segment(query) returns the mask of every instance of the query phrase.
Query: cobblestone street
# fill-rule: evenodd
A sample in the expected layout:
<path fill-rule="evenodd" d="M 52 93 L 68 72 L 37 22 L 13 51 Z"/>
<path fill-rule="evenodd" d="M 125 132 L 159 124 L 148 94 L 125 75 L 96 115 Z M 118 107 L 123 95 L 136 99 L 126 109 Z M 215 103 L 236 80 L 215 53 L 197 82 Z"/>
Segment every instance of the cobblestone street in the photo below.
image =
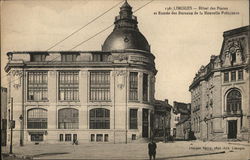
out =
<path fill-rule="evenodd" d="M 14 146 L 13 150 L 14 154 L 18 157 L 24 157 L 22 156 L 31 157 L 34 159 L 139 159 L 148 159 L 147 150 L 147 143 L 135 143 L 133 144 L 82 144 L 75 146 L 68 144 L 53 144 L 25 145 L 24 147 Z M 163 143 L 157 143 L 157 160 L 172 159 L 193 159 L 197 160 L 212 159 L 210 160 L 219 159 L 225 159 L 240 160 L 249 159 L 250 144 L 245 142 L 204 142 L 195 141 L 191 142 L 185 142 Z M 9 148 L 3 148 L 3 152 L 7 153 Z"/>

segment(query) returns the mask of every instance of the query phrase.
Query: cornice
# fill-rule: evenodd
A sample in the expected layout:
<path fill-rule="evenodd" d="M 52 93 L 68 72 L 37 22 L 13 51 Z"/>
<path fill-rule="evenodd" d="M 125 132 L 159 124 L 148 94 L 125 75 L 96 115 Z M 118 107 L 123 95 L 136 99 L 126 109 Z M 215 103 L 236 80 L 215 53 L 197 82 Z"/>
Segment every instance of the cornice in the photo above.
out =
<path fill-rule="evenodd" d="M 198 77 L 197 79 L 193 81 L 189 88 L 189 91 L 197 85 L 202 81 L 207 79 L 212 76 L 214 72 L 220 72 L 224 71 L 237 69 L 241 68 L 245 68 L 248 67 L 248 64 L 243 64 L 241 65 L 226 67 L 215 69 L 210 70 L 209 72 L 203 75 Z"/>

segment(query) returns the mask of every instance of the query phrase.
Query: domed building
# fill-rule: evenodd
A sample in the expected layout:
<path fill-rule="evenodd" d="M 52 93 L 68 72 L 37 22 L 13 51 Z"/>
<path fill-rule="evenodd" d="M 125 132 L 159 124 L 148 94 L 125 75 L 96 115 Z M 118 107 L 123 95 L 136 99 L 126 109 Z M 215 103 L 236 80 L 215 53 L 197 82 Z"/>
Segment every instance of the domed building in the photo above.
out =
<path fill-rule="evenodd" d="M 154 61 L 155 57 L 150 51 L 150 45 L 138 28 L 137 18 L 133 15 L 132 8 L 126 1 L 120 8 L 119 15 L 115 17 L 115 25 L 114 29 L 104 42 L 102 46 L 102 51 L 37 51 L 11 52 L 7 53 L 9 60 L 5 70 L 8 74 L 9 78 L 8 97 L 9 101 L 8 108 L 11 113 L 11 103 L 13 100 L 13 119 L 15 122 L 15 128 L 13 128 L 13 142 L 22 144 L 33 143 L 71 143 L 76 140 L 80 143 L 95 142 L 124 143 L 143 140 L 151 137 L 152 133 L 152 116 L 154 109 L 153 105 L 155 88 L 155 76 L 157 72 Z"/>
<path fill-rule="evenodd" d="M 143 35 L 139 30 L 137 24 L 138 24 L 137 19 L 137 17 L 133 16 L 131 7 L 126 1 L 122 6 L 120 9 L 120 12 L 118 16 L 116 16 L 114 24 L 115 24 L 115 27 L 113 31 L 108 37 L 105 41 L 103 47 L 102 45 L 102 50 L 105 51 L 114 51 L 131 50 L 135 50 L 149 52 L 150 54 L 150 47 L 146 39 Z"/>

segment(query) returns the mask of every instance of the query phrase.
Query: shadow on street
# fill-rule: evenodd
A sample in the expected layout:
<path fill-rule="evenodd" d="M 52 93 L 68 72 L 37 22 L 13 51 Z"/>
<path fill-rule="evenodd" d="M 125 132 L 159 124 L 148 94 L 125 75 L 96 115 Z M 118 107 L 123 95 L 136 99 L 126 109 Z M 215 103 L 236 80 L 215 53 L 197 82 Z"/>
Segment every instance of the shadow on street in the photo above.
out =
<path fill-rule="evenodd" d="M 69 152 L 55 152 L 53 153 L 44 153 L 40 154 L 32 155 L 32 157 L 40 157 L 45 156 L 58 155 L 65 154 L 69 154 Z"/>
<path fill-rule="evenodd" d="M 178 158 L 192 157 L 197 156 L 214 155 L 212 154 L 223 154 L 226 152 L 224 151 L 220 152 L 210 153 L 198 154 L 194 154 L 179 156 L 169 157 L 157 158 L 157 160 L 164 160 Z"/>

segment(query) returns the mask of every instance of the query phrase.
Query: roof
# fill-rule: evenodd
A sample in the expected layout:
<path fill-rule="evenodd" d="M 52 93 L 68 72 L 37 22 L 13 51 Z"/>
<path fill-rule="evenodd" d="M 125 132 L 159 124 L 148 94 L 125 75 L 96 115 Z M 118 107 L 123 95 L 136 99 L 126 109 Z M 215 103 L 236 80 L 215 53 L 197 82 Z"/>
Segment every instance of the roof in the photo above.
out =
<path fill-rule="evenodd" d="M 178 102 L 174 101 L 174 108 L 177 113 L 186 114 L 190 114 L 190 106 L 191 104 L 190 103 L 186 103 Z"/>
<path fill-rule="evenodd" d="M 230 30 L 224 32 L 223 34 L 224 38 L 226 36 L 230 36 L 244 32 L 249 32 L 250 28 L 249 24 L 248 26 L 245 26 L 237 28 Z"/>
<path fill-rule="evenodd" d="M 170 112 L 171 108 L 174 108 L 172 106 L 165 101 L 158 100 L 154 100 L 154 105 L 157 111 L 158 108 L 158 110 L 163 109 L 169 110 Z"/>
<path fill-rule="evenodd" d="M 126 50 L 129 49 L 143 50 L 142 51 L 150 52 L 150 46 L 148 42 L 144 36 L 139 30 L 137 24 L 138 24 L 137 19 L 133 14 L 132 9 L 132 7 L 125 0 L 125 3 L 120 7 L 120 11 L 118 16 L 116 16 L 114 24 L 115 24 L 115 28 L 114 29 L 104 42 L 102 48 L 103 51 Z"/>

